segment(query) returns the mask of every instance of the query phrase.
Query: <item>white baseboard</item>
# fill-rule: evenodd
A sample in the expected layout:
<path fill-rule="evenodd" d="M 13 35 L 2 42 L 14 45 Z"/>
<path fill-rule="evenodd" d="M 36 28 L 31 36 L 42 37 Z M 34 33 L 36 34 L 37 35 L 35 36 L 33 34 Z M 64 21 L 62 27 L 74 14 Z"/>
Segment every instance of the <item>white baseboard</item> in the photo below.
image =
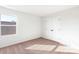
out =
<path fill-rule="evenodd" d="M 31 40 L 39 38 L 39 35 L 38 37 L 28 38 L 20 39 L 13 41 L 1 44 L 0 43 L 0 48 L 6 47 L 9 46 L 20 43 Z M 3 40 L 3 42 L 4 42 L 4 41 Z"/>

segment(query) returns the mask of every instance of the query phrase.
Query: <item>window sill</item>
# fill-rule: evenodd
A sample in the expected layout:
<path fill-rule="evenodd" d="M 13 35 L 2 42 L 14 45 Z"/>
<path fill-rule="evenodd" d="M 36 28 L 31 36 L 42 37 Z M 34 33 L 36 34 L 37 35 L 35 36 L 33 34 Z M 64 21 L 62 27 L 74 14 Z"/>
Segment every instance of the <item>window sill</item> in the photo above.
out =
<path fill-rule="evenodd" d="M 16 34 L 13 34 L 9 35 L 1 35 L 1 37 L 7 37 L 16 36 Z"/>

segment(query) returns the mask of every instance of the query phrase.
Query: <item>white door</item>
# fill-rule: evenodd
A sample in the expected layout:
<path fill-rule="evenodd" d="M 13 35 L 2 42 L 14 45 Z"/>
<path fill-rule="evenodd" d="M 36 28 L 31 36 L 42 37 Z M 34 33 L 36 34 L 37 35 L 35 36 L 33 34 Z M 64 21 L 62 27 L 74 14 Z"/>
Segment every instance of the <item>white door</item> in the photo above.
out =
<path fill-rule="evenodd" d="M 54 19 L 53 17 L 53 35 L 54 39 L 61 42 L 62 38 L 62 21 L 60 20 L 63 20 L 59 17 L 55 17 Z"/>

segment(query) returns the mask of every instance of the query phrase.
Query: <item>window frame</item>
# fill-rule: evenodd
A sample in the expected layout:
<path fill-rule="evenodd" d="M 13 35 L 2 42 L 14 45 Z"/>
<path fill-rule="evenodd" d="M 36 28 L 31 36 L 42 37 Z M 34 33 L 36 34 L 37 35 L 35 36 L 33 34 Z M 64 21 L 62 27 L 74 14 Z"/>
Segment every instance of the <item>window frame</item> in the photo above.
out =
<path fill-rule="evenodd" d="M 11 35 L 16 35 L 16 31 L 15 31 L 15 34 L 14 33 L 13 34 L 5 34 L 5 35 L 2 35 L 2 33 L 1 33 L 1 26 L 6 26 L 7 27 L 7 26 L 11 26 L 12 27 L 12 26 L 15 26 L 16 27 L 16 24 L 15 25 L 1 25 L 1 20 L 0 20 L 0 34 L 1 36 L 11 36 Z M 4 15 L 4 16 L 15 16 L 17 21 L 17 17 L 15 15 Z M 3 16 L 1 15 L 0 18 Z M 16 23 L 16 21 L 15 22 Z M 15 29 L 15 30 L 17 30 Z"/>

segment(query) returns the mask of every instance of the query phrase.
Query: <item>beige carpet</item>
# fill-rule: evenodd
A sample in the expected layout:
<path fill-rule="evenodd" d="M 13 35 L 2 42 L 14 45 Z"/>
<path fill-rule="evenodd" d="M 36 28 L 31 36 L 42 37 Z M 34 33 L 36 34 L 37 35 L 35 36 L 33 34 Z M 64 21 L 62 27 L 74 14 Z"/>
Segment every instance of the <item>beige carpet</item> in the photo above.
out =
<path fill-rule="evenodd" d="M 30 46 L 24 49 L 36 50 L 47 51 L 51 51 L 57 46 L 53 45 L 46 45 L 37 44 Z"/>
<path fill-rule="evenodd" d="M 79 53 L 79 49 L 73 49 L 68 47 L 60 46 L 54 51 L 59 52 L 68 52 L 75 53 Z"/>

